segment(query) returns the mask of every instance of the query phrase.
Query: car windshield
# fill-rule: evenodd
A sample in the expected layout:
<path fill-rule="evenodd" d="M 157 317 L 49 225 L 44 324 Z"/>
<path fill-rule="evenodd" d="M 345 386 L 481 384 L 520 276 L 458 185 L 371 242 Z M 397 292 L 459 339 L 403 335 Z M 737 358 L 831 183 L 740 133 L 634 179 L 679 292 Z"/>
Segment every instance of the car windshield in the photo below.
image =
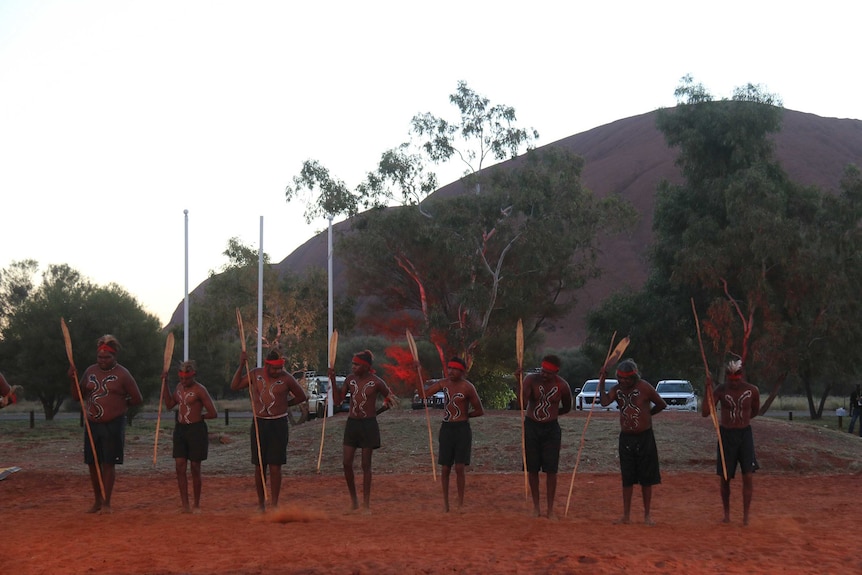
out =
<path fill-rule="evenodd" d="M 658 387 L 657 391 L 667 393 L 691 393 L 693 390 L 690 384 L 686 382 L 669 382 L 667 383 L 660 383 Z"/>
<path fill-rule="evenodd" d="M 589 380 L 584 383 L 582 388 L 581 393 L 586 394 L 595 394 L 598 386 L 598 380 Z M 605 381 L 605 389 L 609 390 L 612 386 L 617 384 L 617 380 L 609 379 Z"/>

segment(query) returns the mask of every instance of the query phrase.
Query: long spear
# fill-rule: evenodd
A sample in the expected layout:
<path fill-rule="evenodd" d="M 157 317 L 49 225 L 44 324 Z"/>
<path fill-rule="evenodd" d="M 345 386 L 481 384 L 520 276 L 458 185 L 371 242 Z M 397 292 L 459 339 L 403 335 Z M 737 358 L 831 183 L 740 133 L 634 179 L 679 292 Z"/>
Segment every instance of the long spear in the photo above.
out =
<path fill-rule="evenodd" d="M 65 343 L 66 353 L 73 372 L 73 376 L 78 398 L 82 411 L 86 432 L 93 456 L 94 465 L 100 487 L 100 491 L 103 501 L 106 497 L 106 492 L 103 480 L 97 452 L 95 446 L 93 435 L 90 427 L 88 418 L 74 363 L 72 347 L 70 334 L 65 321 L 61 316 L 61 328 Z"/>
<path fill-rule="evenodd" d="M 436 463 L 434 458 L 433 439 L 430 423 L 430 416 L 428 409 L 421 369 L 419 362 L 418 350 L 414 339 L 408 328 L 406 331 L 406 338 L 412 355 L 417 367 L 418 382 L 425 411 L 429 442 L 429 448 L 432 464 L 432 473 L 433 479 L 436 483 Z"/>
<path fill-rule="evenodd" d="M 153 466 L 156 466 L 157 456 L 157 449 L 159 437 L 161 410 L 166 386 L 167 374 L 171 363 L 174 346 L 174 334 L 170 331 L 167 336 L 164 354 L 163 363 L 162 380 L 161 384 L 157 419 L 157 423 L 155 431 L 154 449 L 153 456 Z"/>
<path fill-rule="evenodd" d="M 317 472 L 319 475 L 321 465 L 325 434 L 326 421 L 328 417 L 328 412 L 327 403 L 330 396 L 334 396 L 335 390 L 330 388 L 330 392 L 325 396 L 324 403 L 324 413 L 322 425 L 320 446 L 319 450 L 319 454 L 317 462 Z M 334 370 L 337 348 L 338 338 L 338 334 L 337 330 L 333 330 L 329 344 L 329 361 L 328 366 L 330 370 Z"/>
<path fill-rule="evenodd" d="M 519 397 L 521 428 L 522 465 L 524 476 L 525 501 L 528 501 L 529 494 L 528 481 L 528 473 L 526 465 L 525 426 L 524 418 L 525 414 L 523 382 L 524 337 L 522 320 L 520 318 L 517 323 L 516 334 L 516 351 L 518 371 Z"/>
<path fill-rule="evenodd" d="M 708 401 L 710 417 L 717 435 L 720 456 L 724 481 L 728 479 L 722 439 L 719 426 L 711 382 L 711 378 L 705 354 L 698 318 L 693 298 L 690 299 L 696 326 L 697 333 L 700 350 L 703 361 L 706 377 L 705 386 L 705 396 L 704 401 Z"/>
<path fill-rule="evenodd" d="M 615 348 L 613 347 L 616 334 L 614 331 L 606 358 L 599 377 L 603 379 L 609 366 L 618 362 L 630 343 L 630 338 L 627 336 L 620 341 Z M 591 417 L 598 393 L 598 385 L 584 426 L 581 438 L 575 464 L 572 475 L 564 516 L 567 516 L 573 491 L 575 479 L 582 451 L 585 441 L 585 436 Z"/>
<path fill-rule="evenodd" d="M 261 477 L 261 482 L 264 494 L 264 500 L 269 501 L 266 484 L 266 480 L 261 451 L 259 430 L 259 426 L 255 410 L 252 392 L 252 387 L 253 383 L 250 374 L 247 357 L 244 363 L 248 382 L 249 395 L 251 406 L 259 465 L 259 469 Z M 236 315 L 242 352 L 246 353 L 246 345 L 242 317 L 239 309 L 236 307 Z"/>

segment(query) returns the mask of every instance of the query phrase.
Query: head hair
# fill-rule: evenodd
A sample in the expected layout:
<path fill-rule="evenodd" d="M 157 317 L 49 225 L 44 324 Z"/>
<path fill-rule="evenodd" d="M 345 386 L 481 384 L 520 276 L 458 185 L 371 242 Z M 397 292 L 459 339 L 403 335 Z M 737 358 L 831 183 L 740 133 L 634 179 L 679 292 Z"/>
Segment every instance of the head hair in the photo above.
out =
<path fill-rule="evenodd" d="M 97 339 L 97 348 L 105 346 L 113 350 L 114 354 L 118 353 L 120 349 L 120 344 L 116 337 L 110 334 L 106 334 Z"/>
<path fill-rule="evenodd" d="M 196 362 L 193 360 L 188 360 L 181 363 L 179 369 L 180 371 L 189 372 L 189 371 L 196 372 L 197 370 Z"/>
<path fill-rule="evenodd" d="M 354 356 L 360 358 L 372 366 L 374 357 L 372 352 L 366 349 L 360 352 L 354 353 Z"/>
<path fill-rule="evenodd" d="M 546 362 L 550 363 L 558 368 L 562 367 L 561 366 L 561 360 L 558 356 L 553 354 L 549 354 L 542 358 L 542 362 Z"/>
<path fill-rule="evenodd" d="M 266 360 L 271 360 L 269 361 L 278 360 L 282 358 L 282 356 L 278 349 L 271 349 L 268 353 L 266 357 Z"/>
<path fill-rule="evenodd" d="M 619 363 L 617 366 L 617 372 L 635 372 L 639 378 L 640 376 L 639 370 L 635 361 L 631 358 L 627 358 Z"/>

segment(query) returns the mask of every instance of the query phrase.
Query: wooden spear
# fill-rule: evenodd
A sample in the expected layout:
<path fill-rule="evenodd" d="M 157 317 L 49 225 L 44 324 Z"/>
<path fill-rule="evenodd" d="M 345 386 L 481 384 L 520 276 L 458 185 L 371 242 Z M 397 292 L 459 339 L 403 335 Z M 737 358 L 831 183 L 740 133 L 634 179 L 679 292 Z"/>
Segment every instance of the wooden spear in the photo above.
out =
<path fill-rule="evenodd" d="M 156 429 L 155 434 L 153 458 L 153 466 L 156 467 L 157 457 L 157 450 L 159 437 L 161 410 L 166 386 L 167 374 L 171 363 L 174 346 L 174 335 L 171 331 L 167 336 L 163 360 L 163 366 L 162 379 L 160 391 Z"/>
<path fill-rule="evenodd" d="M 529 502 L 528 472 L 526 466 L 525 426 L 525 412 L 523 382 L 524 337 L 522 320 L 520 318 L 517 323 L 516 332 L 516 351 L 518 371 L 519 375 L 518 379 L 521 428 L 522 465 L 524 478 L 525 501 Z"/>
<path fill-rule="evenodd" d="M 247 357 L 244 363 L 248 384 L 249 395 L 251 406 L 255 436 L 259 465 L 259 471 L 261 475 L 261 482 L 264 494 L 264 499 L 267 503 L 269 499 L 266 484 L 266 480 L 262 458 L 260 442 L 259 426 L 255 410 L 252 391 L 252 387 L 253 383 L 251 377 Z M 240 310 L 236 307 L 236 315 L 242 352 L 246 353 L 246 345 L 242 318 Z"/>
<path fill-rule="evenodd" d="M 425 411 L 429 443 L 429 448 L 432 464 L 432 477 L 436 483 L 436 464 L 434 456 L 433 443 L 433 438 L 430 423 L 430 414 L 429 414 L 421 371 L 421 367 L 419 364 L 418 350 L 414 339 L 409 329 L 406 332 L 406 338 L 412 355 L 417 367 L 418 382 Z"/>
<path fill-rule="evenodd" d="M 615 348 L 613 347 L 616 334 L 614 331 L 605 361 L 600 374 L 600 378 L 604 379 L 608 367 L 618 362 L 630 343 L 630 338 L 627 336 L 620 341 Z M 573 488 L 581 454 L 585 441 L 585 436 L 598 395 L 598 385 L 584 426 L 581 438 L 575 464 L 572 475 L 564 516 L 567 516 L 573 491 Z"/>
<path fill-rule="evenodd" d="M 317 473 L 320 473 L 325 434 L 326 421 L 328 417 L 328 408 L 327 404 L 330 397 L 334 397 L 335 390 L 331 388 L 335 385 L 330 381 L 330 389 L 324 400 L 324 411 L 318 460 L 317 461 Z M 330 370 L 334 370 L 337 348 L 338 338 L 338 334 L 337 330 L 333 330 L 329 344 L 329 359 L 328 366 Z"/>
<path fill-rule="evenodd" d="M 82 393 L 77 376 L 77 372 L 75 368 L 70 334 L 65 321 L 61 316 L 61 328 L 65 343 L 66 353 L 73 372 L 73 376 L 78 398 L 83 415 L 86 432 L 93 456 L 94 465 L 96 472 L 102 498 L 102 500 L 106 500 L 106 492 L 104 484 L 99 461 L 92 432 L 90 427 Z"/>
<path fill-rule="evenodd" d="M 710 373 L 704 350 L 697 311 L 692 297 L 691 299 L 691 305 L 696 325 L 698 340 L 704 366 L 706 378 L 705 383 L 705 394 L 704 401 L 708 401 L 710 417 L 717 435 L 719 451 L 724 481 L 728 479 L 722 439 L 716 411 Z"/>

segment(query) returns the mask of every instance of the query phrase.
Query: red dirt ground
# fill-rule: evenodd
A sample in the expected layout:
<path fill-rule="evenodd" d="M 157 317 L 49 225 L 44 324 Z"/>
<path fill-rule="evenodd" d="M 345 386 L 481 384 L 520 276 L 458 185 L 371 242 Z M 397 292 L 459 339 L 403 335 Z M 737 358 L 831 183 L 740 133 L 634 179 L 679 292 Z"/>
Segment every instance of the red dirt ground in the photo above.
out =
<path fill-rule="evenodd" d="M 851 502 L 860 489 L 859 475 L 804 477 L 757 477 L 751 525 L 741 526 L 738 489 L 734 494 L 732 524 L 719 524 L 720 507 L 715 477 L 702 474 L 665 474 L 663 484 L 655 489 L 653 516 L 657 526 L 611 524 L 621 509 L 618 475 L 596 474 L 578 479 L 582 489 L 590 489 L 589 502 L 570 507 L 569 516 L 557 522 L 529 517 L 521 474 L 468 474 L 466 513 L 445 515 L 439 510 L 441 497 L 430 476 L 390 475 L 375 477 L 371 516 L 344 514 L 348 497 L 341 477 L 285 478 L 286 499 L 279 514 L 257 515 L 251 477 L 205 477 L 202 515 L 175 514 L 177 499 L 173 474 L 164 472 L 149 477 L 118 475 L 113 516 L 83 514 L 90 501 L 87 478 L 79 473 L 49 475 L 25 470 L 2 482 L 4 533 L 3 571 L 11 575 L 72 574 L 182 574 L 343 573 L 369 574 L 444 573 L 552 574 L 561 573 L 862 573 L 862 563 L 852 534 L 859 529 L 858 507 Z M 558 497 L 561 512 L 565 507 L 566 487 Z"/>
<path fill-rule="evenodd" d="M 751 525 L 741 525 L 740 478 L 733 483 L 731 524 L 722 525 L 717 476 L 713 475 L 709 421 L 691 414 L 661 414 L 656 425 L 664 482 L 653 490 L 653 528 L 643 525 L 639 489 L 635 491 L 632 525 L 614 525 L 621 511 L 620 479 L 613 469 L 614 415 L 593 417 L 587 451 L 610 456 L 607 462 L 582 459 L 568 516 L 556 521 L 530 517 L 521 473 L 498 472 L 517 468 L 517 438 L 517 413 L 494 413 L 475 421 L 473 470 L 468 472 L 465 513 L 441 513 L 440 477 L 434 483 L 423 447 L 424 417 L 406 412 L 380 418 L 385 445 L 376 456 L 371 515 L 345 514 L 348 498 L 339 467 L 341 419 L 332 420 L 321 476 L 314 472 L 320 423 L 303 424 L 291 431 L 291 452 L 279 512 L 259 516 L 247 452 L 246 423 L 226 429 L 238 439 L 215 444 L 205 465 L 201 515 L 177 514 L 178 496 L 167 434 L 158 468 L 151 467 L 152 434 L 127 434 L 127 462 L 118 469 L 113 515 L 85 515 L 92 498 L 85 467 L 80 462 L 80 431 L 73 431 L 67 446 L 25 442 L 42 434 L 11 423 L 0 441 L 3 455 L 24 468 L 0 483 L 3 547 L 0 571 L 8 575 L 147 574 L 245 575 L 270 573 L 405 574 L 467 573 L 472 574 L 660 573 L 793 574 L 862 573 L 862 557 L 858 552 L 860 474 L 857 456 L 862 441 L 842 433 L 758 417 L 755 431 L 762 468 L 756 475 Z M 567 473 L 561 473 L 556 506 L 561 516 L 565 509 L 574 453 L 585 416 L 579 413 L 565 419 Z"/>

